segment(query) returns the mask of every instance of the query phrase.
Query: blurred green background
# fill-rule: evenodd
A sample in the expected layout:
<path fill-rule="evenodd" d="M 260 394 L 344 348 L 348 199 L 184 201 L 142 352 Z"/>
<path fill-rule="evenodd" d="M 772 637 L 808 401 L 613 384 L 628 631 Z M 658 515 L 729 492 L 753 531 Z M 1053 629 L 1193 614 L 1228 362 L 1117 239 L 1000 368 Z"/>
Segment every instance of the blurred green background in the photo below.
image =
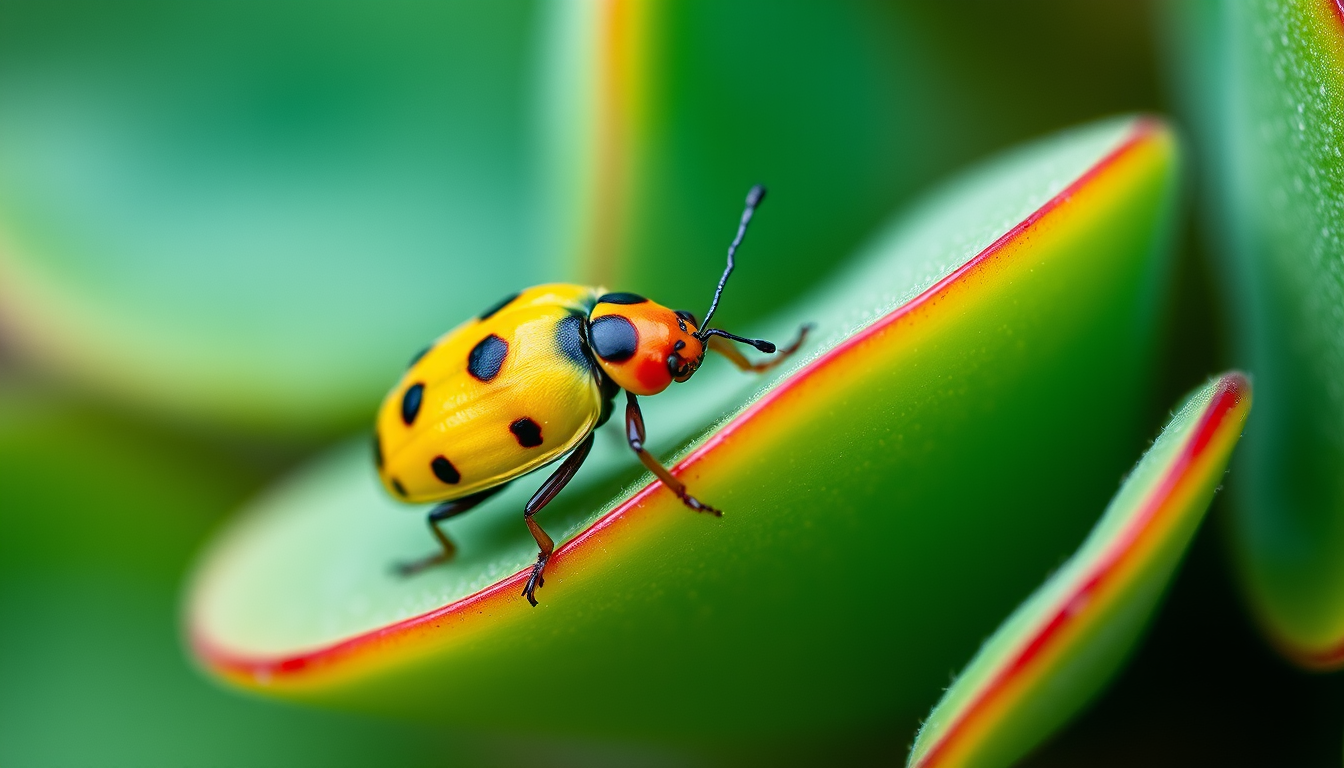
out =
<path fill-rule="evenodd" d="M 743 264 L 723 320 L 742 323 L 783 304 L 837 266 L 888 216 L 933 181 L 996 149 L 1117 111 L 1182 115 L 1164 71 L 1163 31 L 1147 3 L 1109 2 L 685 3 L 660 9 L 650 44 L 660 54 L 642 84 L 652 105 L 631 142 L 641 176 L 629 190 L 635 227 L 623 234 L 614 266 L 594 265 L 556 225 L 555 174 L 583 150 L 559 141 L 581 116 L 584 90 L 563 67 L 568 10 L 526 2 L 385 3 L 0 2 L 0 611 L 0 765 L 307 764 L 689 764 L 705 758 L 629 744 L 539 741 L 525 733 L 464 733 L 445 723 L 399 723 L 291 708 L 222 690 L 192 669 L 178 637 L 180 579 L 202 541 L 234 509 L 318 448 L 369 427 L 378 398 L 424 342 L 518 286 L 553 279 L 602 280 L 700 311 L 719 268 L 726 232 L 747 184 L 768 181 L 777 225 L 754 232 L 753 248 L 775 261 Z M 1116 685 L 1076 723 L 1027 761 L 1029 765 L 1338 765 L 1344 733 L 1344 687 L 1338 678 L 1300 673 L 1272 655 L 1244 616 L 1227 574 L 1218 502 L 1147 642 Z M 1180 393 L 1228 363 L 1208 249 L 1192 224 L 1184 234 L 1152 426 Z M 911 722 L 857 744 L 826 744 L 823 757 L 897 762 L 916 726 Z"/>

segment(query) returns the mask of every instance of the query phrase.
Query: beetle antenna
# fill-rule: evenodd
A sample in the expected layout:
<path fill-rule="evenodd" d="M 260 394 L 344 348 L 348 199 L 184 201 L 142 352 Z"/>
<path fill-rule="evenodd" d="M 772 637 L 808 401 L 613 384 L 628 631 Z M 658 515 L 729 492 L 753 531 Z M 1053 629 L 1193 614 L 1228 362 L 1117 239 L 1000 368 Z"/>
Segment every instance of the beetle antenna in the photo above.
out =
<path fill-rule="evenodd" d="M 726 283 L 734 268 L 734 257 L 737 249 L 742 241 L 756 209 L 763 200 L 766 193 L 766 187 L 756 183 L 749 191 L 746 198 L 745 205 L 736 234 L 728 249 L 726 267 L 718 283 L 712 302 L 700 331 L 697 335 L 702 341 L 709 335 L 706 329 L 717 308 Z M 748 340 L 731 337 L 741 341 Z"/>
<path fill-rule="evenodd" d="M 741 337 L 719 329 L 709 329 L 703 332 L 702 338 L 706 338 L 710 336 L 720 336 L 735 341 L 748 344 L 754 347 L 758 350 L 764 353 L 774 353 L 776 350 L 776 345 L 766 340 L 752 339 Z"/>

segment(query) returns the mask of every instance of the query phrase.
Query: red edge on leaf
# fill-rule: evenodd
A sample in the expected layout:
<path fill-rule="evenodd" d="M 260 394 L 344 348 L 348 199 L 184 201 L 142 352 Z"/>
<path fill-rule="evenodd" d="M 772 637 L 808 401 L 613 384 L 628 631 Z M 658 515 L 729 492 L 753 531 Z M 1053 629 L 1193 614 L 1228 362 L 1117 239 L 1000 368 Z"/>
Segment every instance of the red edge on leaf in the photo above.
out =
<path fill-rule="evenodd" d="M 1334 647 L 1321 651 L 1315 651 L 1309 650 L 1282 637 L 1270 637 L 1274 644 L 1283 655 L 1305 669 L 1323 672 L 1335 671 L 1344 666 L 1344 640 Z"/>
<path fill-rule="evenodd" d="M 1344 27 L 1344 0 L 1324 0 L 1331 8 L 1336 18 L 1340 23 Z M 1344 655 L 1344 647 L 1341 647 L 1338 652 Z"/>
<path fill-rule="evenodd" d="M 1149 496 L 1143 508 L 1116 537 L 1109 548 L 1099 557 L 1095 566 L 1078 585 L 1061 600 L 1046 623 L 986 685 L 981 691 L 944 730 L 936 742 L 915 765 L 919 768 L 929 768 L 938 764 L 958 738 L 1001 697 L 1014 677 L 1027 671 L 1039 657 L 1053 647 L 1060 635 L 1084 613 L 1081 608 L 1091 604 L 1095 595 L 1120 571 L 1126 557 L 1165 509 L 1192 466 L 1196 465 L 1209 443 L 1218 432 L 1226 417 L 1239 405 L 1249 392 L 1249 382 L 1243 374 L 1234 371 L 1222 377 L 1195 430 L 1194 434 Z"/>
<path fill-rule="evenodd" d="M 892 311 L 803 367 L 732 419 L 672 469 L 673 475 L 680 475 L 711 456 L 733 434 L 819 370 L 836 363 L 911 314 L 935 303 L 950 287 L 991 263 L 1005 246 L 1029 231 L 1039 220 L 1068 203 L 1076 193 L 1134 149 L 1166 130 L 1157 118 L 1143 117 L 1137 119 L 1128 136 L 1113 150 L 1046 203 L 960 267 L 916 297 Z M 214 643 L 194 622 L 188 625 L 188 641 L 198 657 L 210 669 L 229 678 L 265 683 L 281 678 L 291 678 L 333 666 L 361 652 L 384 645 L 399 645 L 416 633 L 431 632 L 447 623 L 456 623 L 470 615 L 491 612 L 509 602 L 521 602 L 520 593 L 530 571 L 529 567 L 480 591 L 440 608 L 314 650 L 276 658 L 237 654 Z M 664 490 L 656 480 L 607 513 L 573 539 L 558 547 L 550 562 L 553 568 L 578 552 L 654 494 Z"/>

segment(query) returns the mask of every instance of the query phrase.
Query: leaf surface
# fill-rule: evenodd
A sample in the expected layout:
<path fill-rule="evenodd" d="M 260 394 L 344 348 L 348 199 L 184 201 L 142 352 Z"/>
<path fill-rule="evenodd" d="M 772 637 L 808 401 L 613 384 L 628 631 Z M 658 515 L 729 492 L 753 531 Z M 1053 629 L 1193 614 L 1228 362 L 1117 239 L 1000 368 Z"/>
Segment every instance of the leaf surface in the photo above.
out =
<path fill-rule="evenodd" d="M 12 8 L 0 33 L 0 317 L 18 347 L 47 364 L 154 409 L 257 431 L 327 433 L 362 422 L 406 359 L 458 319 L 463 306 L 478 308 L 515 289 L 520 276 L 540 277 L 526 238 L 526 102 L 524 86 L 531 13 L 522 4 L 341 4 L 316 15 L 307 3 L 240 3 L 223 6 L 134 2 L 113 9 L 98 3 Z"/>
<path fill-rule="evenodd" d="M 1290 657 L 1308 668 L 1335 668 L 1344 665 L 1344 485 L 1339 480 L 1344 467 L 1344 279 L 1344 11 L 1335 0 L 1253 0 L 1245 3 L 1172 3 L 1173 36 L 1186 100 L 1205 149 L 1214 236 L 1229 297 L 1239 365 L 1255 376 L 1258 404 L 1229 492 L 1234 507 L 1231 541 L 1243 589 L 1268 636 Z"/>
<path fill-rule="evenodd" d="M 1010 766 L 1084 706 L 1111 679 L 1137 641 L 1188 546 L 1220 482 L 1251 407 L 1250 382 L 1235 372 L 1208 383 L 1185 401 L 1130 475 L 1079 550 L 1001 625 L 935 707 L 914 743 L 908 765 L 923 768 L 938 766 Z"/>
<path fill-rule="evenodd" d="M 699 497 L 726 511 L 722 520 L 692 513 L 667 491 L 637 474 L 618 427 L 603 430 L 589 464 L 540 519 L 562 541 L 534 610 L 518 594 L 536 549 L 519 518 L 534 483 L 524 481 L 447 527 L 460 546 L 456 561 L 412 579 L 395 579 L 389 566 L 433 546 L 420 515 L 402 512 L 377 489 L 365 442 L 337 451 L 261 498 L 203 555 L 186 606 L 193 647 L 205 666 L 237 684 L 286 697 L 503 727 L 521 717 L 540 730 L 704 739 L 803 738 L 884 722 L 913 722 L 941 688 L 943 672 L 971 655 L 981 629 L 1006 613 L 1087 529 L 1077 509 L 1101 507 L 1142 438 L 1133 425 L 1143 406 L 1172 205 L 1176 155 L 1171 133 L 1149 118 L 1121 118 L 1054 136 L 991 161 L 938 191 L 877 237 L 848 271 L 750 332 L 783 341 L 805 320 L 818 324 L 816 339 L 799 360 L 761 383 L 712 360 L 688 383 L 647 401 L 646 420 L 656 453 L 687 445 L 675 470 Z M 520 698 L 536 695 L 536 708 L 519 710 Z"/>

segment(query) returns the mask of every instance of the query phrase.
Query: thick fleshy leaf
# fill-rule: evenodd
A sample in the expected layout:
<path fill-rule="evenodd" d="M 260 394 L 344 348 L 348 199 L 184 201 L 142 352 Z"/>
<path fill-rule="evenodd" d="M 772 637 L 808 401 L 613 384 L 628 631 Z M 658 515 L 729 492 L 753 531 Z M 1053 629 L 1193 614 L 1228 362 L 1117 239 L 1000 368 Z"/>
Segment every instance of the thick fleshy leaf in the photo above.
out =
<path fill-rule="evenodd" d="M 978 766 L 982 768 L 1011 765 L 1075 713 L 1109 681 L 1139 637 L 1194 534 L 1222 478 L 1251 406 L 1250 382 L 1235 372 L 1211 382 L 1188 398 L 1130 475 L 1078 552 L 1002 624 L 940 701 L 917 736 L 908 764 L 912 766 Z"/>
<path fill-rule="evenodd" d="M 16 345 L 48 363 L 149 406 L 224 423 L 277 431 L 330 430 L 362 422 L 405 360 L 454 320 L 458 311 L 514 289 L 520 275 L 539 276 L 527 241 L 526 98 L 531 11 L 520 3 L 340 3 L 316 13 L 308 3 L 144 3 L 23 4 L 7 9 L 0 30 L 0 313 Z"/>
<path fill-rule="evenodd" d="M 1224 256 L 1240 364 L 1256 376 L 1258 406 L 1230 490 L 1235 509 L 1231 540 L 1248 600 L 1272 639 L 1291 657 L 1310 667 L 1344 666 L 1344 443 L 1344 222 L 1344 12 L 1335 0 L 1252 0 L 1247 2 L 1175 4 L 1177 59 L 1185 63 L 1183 85 L 1206 148 L 1215 237 Z"/>
<path fill-rule="evenodd" d="M 205 553 L 187 599 L 191 641 L 204 666 L 240 685 L 286 697 L 495 726 L 525 722 L 533 729 L 693 739 L 771 740 L 775 746 L 881 723 L 913 723 L 942 686 L 943 672 L 971 655 L 980 632 L 1010 610 L 1089 525 L 1078 509 L 1100 508 L 1143 438 L 1137 430 L 1166 262 L 1163 249 L 1173 205 L 1175 146 L 1168 131 L 1152 120 L 1124 118 L 1052 137 L 986 164 L 930 198 L 876 241 L 852 269 L 754 332 L 784 340 L 805 320 L 819 327 L 805 358 L 761 385 L 719 362 L 708 363 L 692 381 L 649 401 L 645 419 L 661 453 L 696 438 L 675 470 L 699 497 L 725 510 L 722 520 L 688 512 L 668 491 L 637 476 L 618 427 L 603 430 L 589 465 L 540 518 L 562 541 L 534 610 L 518 594 L 536 551 L 519 513 L 535 483 L 523 482 L 447 527 L 460 546 L 455 562 L 411 579 L 393 577 L 390 566 L 433 546 L 420 515 L 403 513 L 378 490 L 364 440 L 314 464 L 260 500 Z"/>

